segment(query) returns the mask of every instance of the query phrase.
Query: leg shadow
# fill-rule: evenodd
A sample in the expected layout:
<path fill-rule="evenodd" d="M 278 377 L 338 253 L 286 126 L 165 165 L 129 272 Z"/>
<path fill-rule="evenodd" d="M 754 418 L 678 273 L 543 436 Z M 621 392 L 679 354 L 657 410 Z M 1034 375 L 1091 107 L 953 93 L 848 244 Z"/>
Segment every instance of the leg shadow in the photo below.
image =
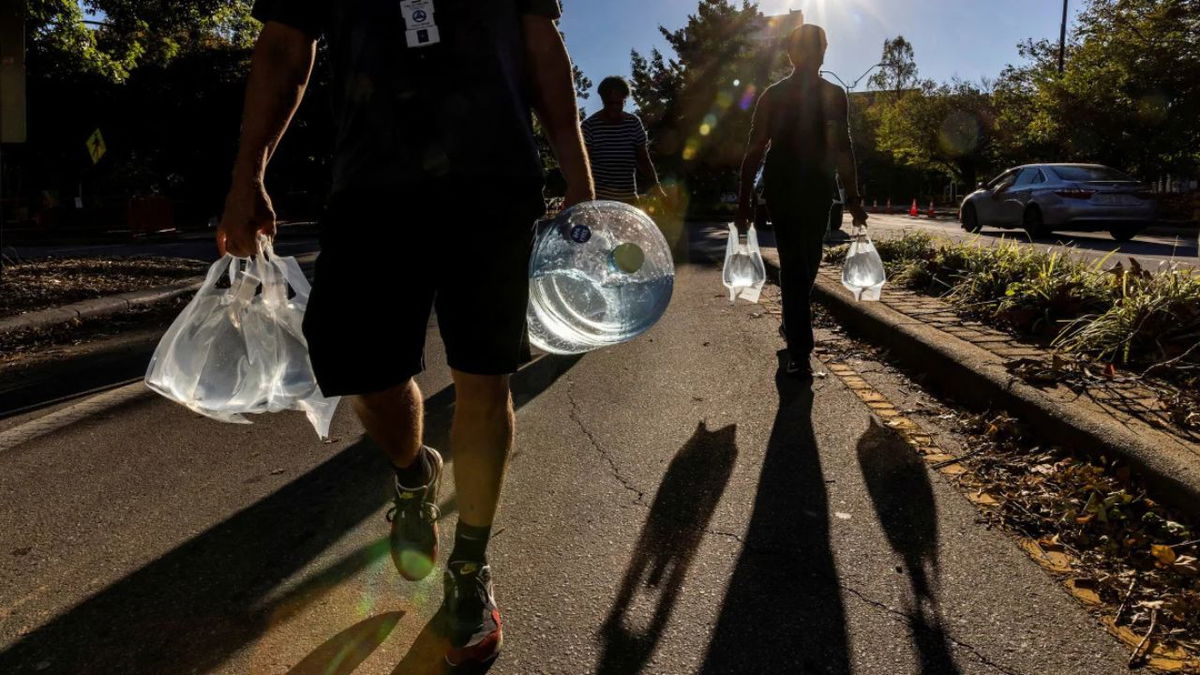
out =
<path fill-rule="evenodd" d="M 616 599 L 600 632 L 603 652 L 596 673 L 618 675 L 639 672 L 653 652 L 670 617 L 689 568 L 717 505 L 731 476 L 737 455 L 735 424 L 712 432 L 700 421 L 694 434 L 672 460 L 661 482 Z M 637 621 L 648 613 L 649 621 Z"/>
<path fill-rule="evenodd" d="M 891 547 L 902 559 L 911 584 L 912 596 L 909 602 L 910 625 L 922 672 L 958 673 L 943 626 L 936 594 L 938 567 L 938 527 L 936 503 L 926 467 L 899 434 L 883 425 L 872 415 L 869 426 L 857 443 L 857 457 L 875 512 Z"/>
<path fill-rule="evenodd" d="M 274 588 L 310 563 L 347 532 L 378 511 L 390 497 L 389 469 L 381 451 L 365 437 L 270 495 L 178 546 L 20 638 L 0 654 L 0 673 L 21 672 L 88 674 L 160 675 L 212 671 L 237 650 L 255 641 L 284 615 L 293 615 L 328 589 L 353 576 L 387 552 L 382 541 L 365 547 L 317 574 L 283 599 L 266 600 Z M 545 356 L 513 376 L 514 403 L 519 407 L 541 393 L 580 359 Z M 447 436 L 454 392 L 448 387 L 426 400 L 427 428 L 433 436 Z"/>
<path fill-rule="evenodd" d="M 399 611 L 386 613 L 363 620 L 331 638 L 311 653 L 289 671 L 287 675 L 350 675 L 387 638 L 404 613 Z"/>
<path fill-rule="evenodd" d="M 776 377 L 779 405 L 767 446 L 755 501 L 743 548 L 731 578 L 701 672 L 708 673 L 846 673 L 850 671 L 844 609 L 829 537 L 828 499 L 812 422 L 813 393 L 808 382 L 783 375 L 781 367 Z"/>

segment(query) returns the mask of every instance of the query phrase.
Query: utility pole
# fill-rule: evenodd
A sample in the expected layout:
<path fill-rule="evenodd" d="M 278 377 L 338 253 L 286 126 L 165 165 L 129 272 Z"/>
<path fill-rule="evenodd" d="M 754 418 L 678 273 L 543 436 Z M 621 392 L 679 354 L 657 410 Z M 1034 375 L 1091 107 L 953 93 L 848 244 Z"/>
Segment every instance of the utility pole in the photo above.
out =
<path fill-rule="evenodd" d="M 1068 6 L 1069 0 L 1063 0 L 1063 8 L 1060 35 L 1060 44 L 1058 62 L 1058 71 L 1060 75 L 1064 72 L 1065 58 L 1065 42 L 1067 30 L 1068 12 Z"/>

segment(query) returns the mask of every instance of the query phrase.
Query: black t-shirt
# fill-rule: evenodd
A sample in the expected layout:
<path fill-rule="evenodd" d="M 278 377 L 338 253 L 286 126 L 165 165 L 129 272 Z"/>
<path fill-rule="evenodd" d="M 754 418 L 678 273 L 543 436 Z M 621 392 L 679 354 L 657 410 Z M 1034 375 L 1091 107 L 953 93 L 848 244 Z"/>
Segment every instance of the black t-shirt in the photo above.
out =
<path fill-rule="evenodd" d="M 262 22 L 276 21 L 326 39 L 331 63 L 336 133 L 333 168 L 333 192 L 350 189 L 413 187 L 432 180 L 501 182 L 505 184 L 541 186 L 542 167 L 533 135 L 521 17 L 527 13 L 557 19 L 560 13 L 558 0 L 434 0 L 430 3 L 440 43 L 410 48 L 400 0 L 256 0 L 252 14 Z"/>
<path fill-rule="evenodd" d="M 764 177 L 768 182 L 795 185 L 818 183 L 825 189 L 825 184 L 832 184 L 836 170 L 835 158 L 829 150 L 838 147 L 838 135 L 848 139 L 848 127 L 846 95 L 843 89 L 822 79 L 798 74 L 775 83 L 764 92 L 764 97 L 769 97 L 769 115 L 770 145 L 765 164 Z"/>

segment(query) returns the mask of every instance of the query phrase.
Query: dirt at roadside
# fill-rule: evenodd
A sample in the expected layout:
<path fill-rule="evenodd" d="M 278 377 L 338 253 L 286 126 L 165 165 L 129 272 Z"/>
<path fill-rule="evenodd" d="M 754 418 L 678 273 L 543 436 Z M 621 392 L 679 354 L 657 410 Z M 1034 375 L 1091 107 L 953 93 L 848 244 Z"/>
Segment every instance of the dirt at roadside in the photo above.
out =
<path fill-rule="evenodd" d="M 171 258 L 143 257 L 139 258 L 77 258 L 34 260 L 4 266 L 0 276 L 0 318 L 124 292 L 137 291 L 170 284 L 192 277 L 203 275 L 209 265 L 203 261 Z"/>

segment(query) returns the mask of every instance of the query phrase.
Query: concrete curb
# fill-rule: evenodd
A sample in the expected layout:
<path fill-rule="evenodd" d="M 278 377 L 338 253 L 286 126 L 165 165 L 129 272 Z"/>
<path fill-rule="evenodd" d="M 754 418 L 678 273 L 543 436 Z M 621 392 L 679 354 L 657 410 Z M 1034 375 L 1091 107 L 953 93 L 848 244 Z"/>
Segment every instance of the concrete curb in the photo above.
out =
<path fill-rule="evenodd" d="M 21 331 L 52 328 L 78 320 L 105 318 L 109 316 L 171 300 L 182 295 L 193 293 L 200 288 L 205 277 L 193 277 L 177 283 L 139 291 L 135 291 L 83 301 L 62 306 L 30 312 L 0 320 L 0 335 Z"/>
<path fill-rule="evenodd" d="M 104 318 L 128 311 L 172 300 L 180 296 L 195 293 L 201 286 L 206 276 L 201 275 L 167 285 L 92 299 L 66 305 L 26 313 L 0 320 L 0 336 L 20 331 L 49 329 L 79 320 Z M 297 256 L 298 262 L 307 275 L 311 276 L 312 267 L 317 255 L 315 252 Z"/>
<path fill-rule="evenodd" d="M 1085 398 L 1078 398 L 1071 406 L 1014 377 L 1006 370 L 1004 358 L 879 303 L 858 302 L 838 283 L 819 277 L 813 294 L 842 324 L 888 350 L 904 366 L 927 375 L 926 384 L 976 410 L 1004 410 L 1022 420 L 1045 442 L 1093 454 L 1121 458 L 1139 472 L 1155 493 L 1156 498 L 1193 516 L 1200 515 L 1200 462 L 1195 454 L 1174 437 L 1149 427 L 1133 428 L 1096 409 Z M 769 274 L 778 274 L 778 260 L 775 250 L 763 250 Z"/>

